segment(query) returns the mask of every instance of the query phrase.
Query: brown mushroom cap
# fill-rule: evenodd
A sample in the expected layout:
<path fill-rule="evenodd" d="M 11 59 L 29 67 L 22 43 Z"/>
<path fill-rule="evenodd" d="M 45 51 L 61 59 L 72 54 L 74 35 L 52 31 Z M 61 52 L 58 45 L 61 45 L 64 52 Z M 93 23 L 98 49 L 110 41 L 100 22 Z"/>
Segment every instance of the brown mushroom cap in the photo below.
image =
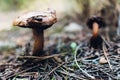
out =
<path fill-rule="evenodd" d="M 101 28 L 106 26 L 106 24 L 102 17 L 97 16 L 93 16 L 89 18 L 87 22 L 87 26 L 91 29 L 92 29 L 93 25 L 94 22 L 98 23 L 100 29 Z"/>
<path fill-rule="evenodd" d="M 26 28 L 34 28 L 45 29 L 51 26 L 57 21 L 56 16 L 56 12 L 53 10 L 49 10 L 51 9 L 48 10 L 44 12 L 32 12 L 26 13 L 21 16 L 20 16 L 16 19 L 14 20 L 13 24 L 14 26 L 18 26 Z"/>

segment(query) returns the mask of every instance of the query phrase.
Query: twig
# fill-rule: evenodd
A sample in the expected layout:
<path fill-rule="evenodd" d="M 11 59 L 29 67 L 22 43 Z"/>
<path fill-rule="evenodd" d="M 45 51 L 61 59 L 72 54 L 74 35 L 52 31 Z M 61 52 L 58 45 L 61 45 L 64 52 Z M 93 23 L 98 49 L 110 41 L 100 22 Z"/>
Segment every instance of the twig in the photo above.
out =
<path fill-rule="evenodd" d="M 7 62 L 5 63 L 0 64 L 0 68 L 2 66 L 12 66 L 17 67 L 15 66 L 20 66 L 22 64 L 18 64 L 8 63 Z"/>
<path fill-rule="evenodd" d="M 53 70 L 49 72 L 48 75 L 49 75 L 54 72 L 54 71 L 60 67 L 64 64 L 66 63 L 64 61 L 63 63 L 52 69 Z"/>
<path fill-rule="evenodd" d="M 52 57 L 59 63 L 62 63 L 61 57 L 60 59 L 58 56 L 54 56 L 56 57 Z"/>
<path fill-rule="evenodd" d="M 95 79 L 95 77 L 89 74 L 80 67 L 78 63 L 76 58 L 77 52 L 81 45 L 79 45 L 76 49 L 74 55 L 74 60 L 79 69 L 88 77 L 92 79 Z"/>
<path fill-rule="evenodd" d="M 68 71 L 74 72 L 74 69 L 73 69 L 69 67 L 69 68 L 63 65 L 62 67 L 66 69 L 66 70 L 70 70 Z"/>
<path fill-rule="evenodd" d="M 107 42 L 103 36 L 101 36 L 105 44 L 110 48 L 111 48 L 110 44 Z"/>
<path fill-rule="evenodd" d="M 60 54 L 56 54 L 48 56 L 41 56 L 43 57 L 39 56 L 41 57 L 33 56 L 19 56 L 18 59 L 36 59 L 43 60 L 54 57 L 65 55 L 67 53 L 62 53 Z"/>
<path fill-rule="evenodd" d="M 66 63 L 64 61 L 63 63 L 52 69 L 53 70 L 49 72 L 45 77 L 46 78 L 48 76 L 60 67 L 64 64 Z"/>
<path fill-rule="evenodd" d="M 105 44 L 103 42 L 103 53 L 108 63 L 110 69 L 112 70 L 112 67 L 108 58 L 107 55 Z"/>

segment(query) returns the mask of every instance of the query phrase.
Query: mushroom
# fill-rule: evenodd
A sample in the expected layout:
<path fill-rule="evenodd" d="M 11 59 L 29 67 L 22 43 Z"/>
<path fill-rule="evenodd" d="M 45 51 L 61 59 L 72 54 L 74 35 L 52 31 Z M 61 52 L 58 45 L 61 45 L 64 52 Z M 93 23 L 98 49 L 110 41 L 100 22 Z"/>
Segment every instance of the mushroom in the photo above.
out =
<path fill-rule="evenodd" d="M 105 22 L 104 22 L 103 18 L 102 18 L 98 16 L 92 16 L 94 17 L 90 17 L 87 22 L 88 29 L 89 27 L 92 31 L 93 36 L 91 37 L 90 42 L 90 47 L 93 47 L 95 49 L 102 49 L 102 46 L 103 40 L 99 34 L 99 28 L 102 28 L 106 26 Z"/>
<path fill-rule="evenodd" d="M 34 56 L 42 55 L 43 54 L 44 40 L 44 30 L 52 26 L 57 20 L 56 16 L 56 12 L 54 10 L 50 10 L 50 9 L 44 12 L 32 12 L 26 13 L 21 16 L 20 16 L 16 19 L 13 21 L 13 25 L 16 26 L 22 27 L 25 28 L 31 28 L 33 33 L 34 43 L 33 52 L 32 52 Z"/>

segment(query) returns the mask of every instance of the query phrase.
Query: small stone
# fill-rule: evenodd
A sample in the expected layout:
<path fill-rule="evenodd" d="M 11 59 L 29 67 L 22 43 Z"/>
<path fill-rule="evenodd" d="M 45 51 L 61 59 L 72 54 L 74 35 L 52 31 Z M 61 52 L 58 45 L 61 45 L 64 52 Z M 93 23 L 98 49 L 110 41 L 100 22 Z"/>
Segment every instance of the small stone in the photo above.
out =
<path fill-rule="evenodd" d="M 99 60 L 100 65 L 101 64 L 105 64 L 108 63 L 106 59 L 104 58 L 106 57 L 101 57 Z"/>

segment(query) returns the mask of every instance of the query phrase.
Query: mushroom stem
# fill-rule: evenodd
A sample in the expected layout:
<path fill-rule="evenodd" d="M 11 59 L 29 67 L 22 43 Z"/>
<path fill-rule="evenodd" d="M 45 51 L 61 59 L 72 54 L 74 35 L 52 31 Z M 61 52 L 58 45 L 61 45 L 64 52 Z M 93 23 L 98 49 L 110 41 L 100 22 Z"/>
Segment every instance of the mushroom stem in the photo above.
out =
<path fill-rule="evenodd" d="M 94 37 L 98 36 L 99 29 L 99 25 L 95 22 L 93 24 L 93 35 Z"/>
<path fill-rule="evenodd" d="M 43 30 L 37 29 L 33 29 L 33 33 L 34 43 L 33 51 L 33 55 L 36 56 L 43 54 L 44 40 L 44 34 Z"/>

